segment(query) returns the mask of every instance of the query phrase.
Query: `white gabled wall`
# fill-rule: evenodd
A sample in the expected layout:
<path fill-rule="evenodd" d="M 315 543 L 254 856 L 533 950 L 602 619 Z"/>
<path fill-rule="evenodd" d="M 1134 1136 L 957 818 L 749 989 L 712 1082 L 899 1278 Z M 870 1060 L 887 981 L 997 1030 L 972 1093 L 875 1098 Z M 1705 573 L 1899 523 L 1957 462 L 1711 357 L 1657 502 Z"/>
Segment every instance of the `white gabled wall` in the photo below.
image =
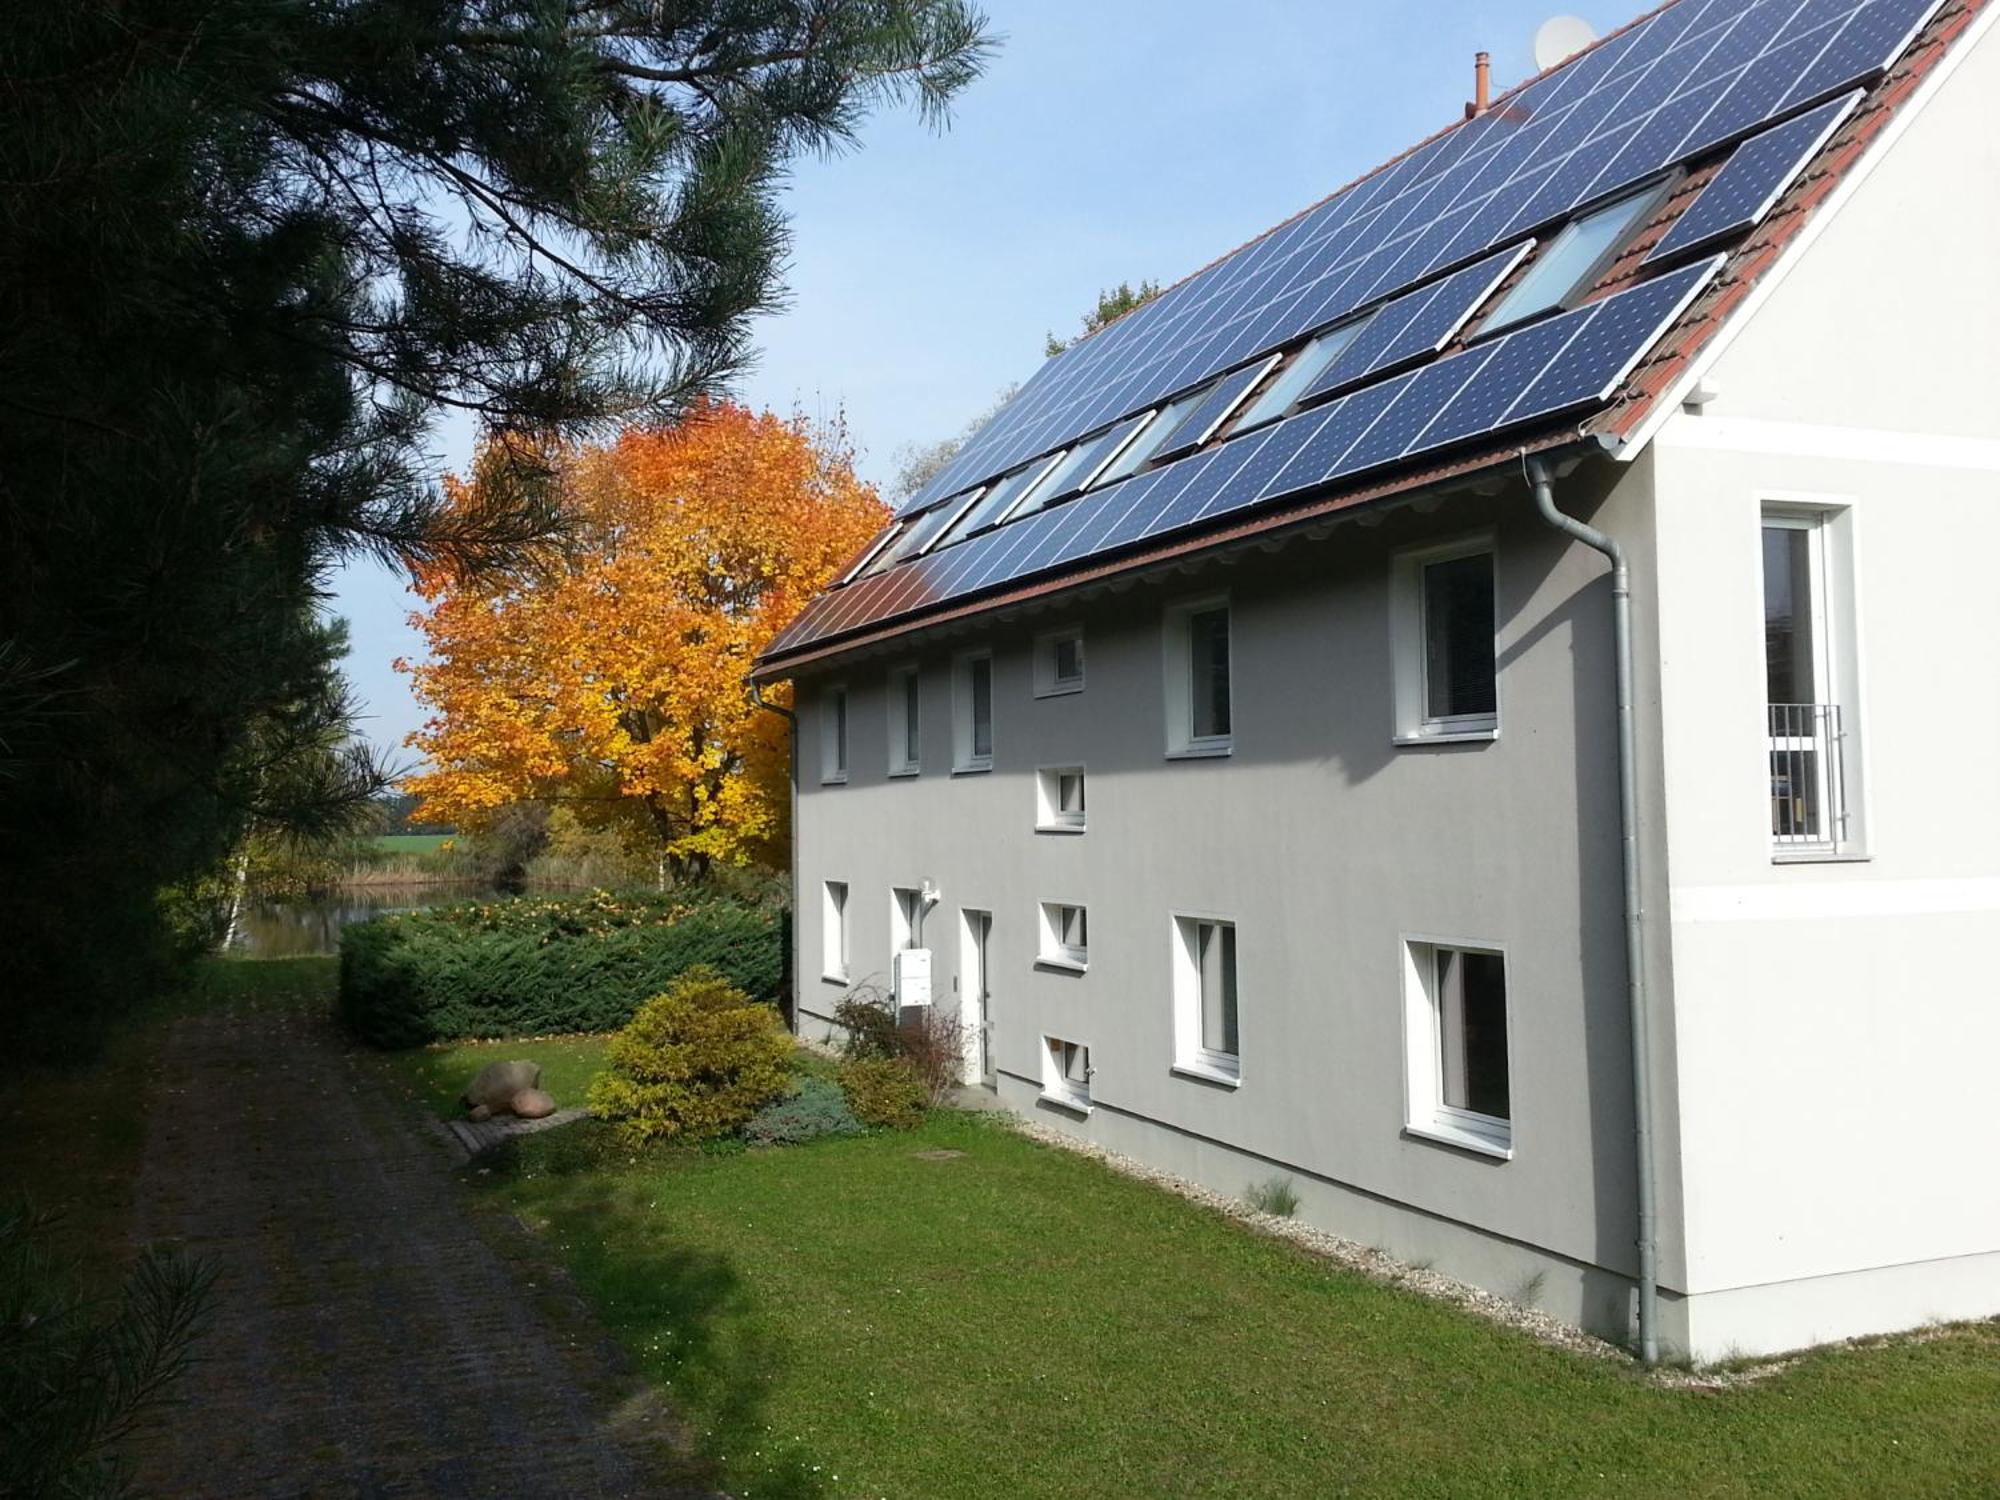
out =
<path fill-rule="evenodd" d="M 1705 1357 L 2000 1310 L 2000 1208 L 1990 1137 L 2000 1026 L 2000 606 L 2000 228 L 2000 45 L 1991 30 L 1962 46 L 1957 65 L 1726 346 L 1709 375 L 1719 394 L 1699 415 L 1673 416 L 1650 451 L 1658 484 L 1659 636 L 1680 1176 L 1685 1199 L 1686 1336 Z M 1859 700 L 1868 859 L 1844 863 L 1775 865 L 1767 836 L 1759 515 L 1767 500 L 1851 507 Z"/>

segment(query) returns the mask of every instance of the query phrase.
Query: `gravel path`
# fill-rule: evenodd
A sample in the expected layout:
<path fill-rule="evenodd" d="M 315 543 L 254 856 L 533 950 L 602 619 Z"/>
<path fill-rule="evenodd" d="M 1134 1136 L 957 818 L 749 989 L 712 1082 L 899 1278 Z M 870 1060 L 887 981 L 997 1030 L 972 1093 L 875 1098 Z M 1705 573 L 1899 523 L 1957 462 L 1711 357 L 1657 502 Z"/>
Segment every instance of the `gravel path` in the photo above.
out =
<path fill-rule="evenodd" d="M 265 1004 L 188 1017 L 173 1024 L 165 1046 L 140 1180 L 138 1232 L 143 1239 L 177 1240 L 218 1267 L 218 1282 L 200 1364 L 179 1386 L 183 1400 L 137 1454 L 140 1494 L 181 1496 L 613 1496 L 670 1494 L 671 1422 L 517 1225 L 480 1224 L 438 1135 L 423 1128 L 311 1008 Z"/>

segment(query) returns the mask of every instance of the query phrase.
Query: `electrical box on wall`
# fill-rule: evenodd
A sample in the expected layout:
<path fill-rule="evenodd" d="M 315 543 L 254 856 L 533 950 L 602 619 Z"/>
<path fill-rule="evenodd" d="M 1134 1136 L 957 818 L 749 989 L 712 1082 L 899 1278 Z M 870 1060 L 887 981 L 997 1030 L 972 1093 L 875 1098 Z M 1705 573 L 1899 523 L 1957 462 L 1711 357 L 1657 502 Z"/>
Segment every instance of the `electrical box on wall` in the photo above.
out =
<path fill-rule="evenodd" d="M 900 950 L 893 956 L 892 981 L 898 1010 L 919 1006 L 928 1007 L 932 1002 L 932 953 L 923 947 Z"/>

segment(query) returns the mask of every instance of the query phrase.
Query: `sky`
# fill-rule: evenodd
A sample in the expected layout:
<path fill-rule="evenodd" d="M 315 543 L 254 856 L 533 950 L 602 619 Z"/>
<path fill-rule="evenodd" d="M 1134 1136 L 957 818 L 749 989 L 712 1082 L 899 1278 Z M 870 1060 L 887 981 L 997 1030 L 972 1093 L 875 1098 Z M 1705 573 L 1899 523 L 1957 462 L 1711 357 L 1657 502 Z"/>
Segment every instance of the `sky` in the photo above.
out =
<path fill-rule="evenodd" d="M 1237 0 L 1221 8 L 1178 0 L 985 0 L 1001 47 L 938 132 L 905 111 L 877 113 L 853 151 L 796 163 L 784 202 L 792 224 L 788 308 L 756 325 L 757 360 L 735 393 L 749 405 L 846 418 L 863 477 L 887 487 L 899 449 L 953 434 L 1039 366 L 1047 332 L 1071 333 L 1101 290 L 1124 281 L 1177 281 L 1461 116 L 1472 90 L 1474 52 L 1491 52 L 1495 92 L 1532 75 L 1535 28 L 1554 14 L 1576 14 L 1603 33 L 1651 7 L 1648 0 L 1562 6 L 1545 0 L 1423 0 L 1418 6 L 1345 0 Z M 416 760 L 401 742 L 424 718 L 392 661 L 422 656 L 423 640 L 406 622 L 415 602 L 392 572 L 360 561 L 338 575 L 333 609 L 350 622 L 352 649 L 345 668 L 363 708 L 362 734 L 405 766 Z M 439 462 L 457 468 L 468 458 L 474 434 L 463 422 L 438 429 Z"/>

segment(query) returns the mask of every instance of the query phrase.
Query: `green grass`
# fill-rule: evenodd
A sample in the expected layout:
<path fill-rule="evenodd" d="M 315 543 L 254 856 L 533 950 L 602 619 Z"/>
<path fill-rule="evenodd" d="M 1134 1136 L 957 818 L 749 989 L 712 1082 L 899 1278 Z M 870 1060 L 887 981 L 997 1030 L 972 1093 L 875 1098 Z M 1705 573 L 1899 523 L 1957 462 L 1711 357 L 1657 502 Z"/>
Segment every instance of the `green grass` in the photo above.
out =
<path fill-rule="evenodd" d="M 435 852 L 454 839 L 455 835 L 411 834 L 383 834 L 376 836 L 370 841 L 375 848 L 385 854 L 418 854 Z"/>
<path fill-rule="evenodd" d="M 542 1086 L 562 1108 L 584 1105 L 588 1082 L 604 1067 L 605 1035 L 576 1035 L 533 1040 L 451 1043 L 387 1054 L 384 1061 L 411 1089 L 429 1112 L 444 1118 L 458 1118 L 465 1112 L 458 1100 L 475 1074 L 490 1062 L 517 1059 L 531 1060 L 542 1066 Z"/>
<path fill-rule="evenodd" d="M 2000 1326 L 1981 1324 L 1929 1341 L 1825 1352 L 1743 1390 L 1692 1392 L 1652 1386 L 1625 1364 L 1564 1354 L 1466 1313 L 1339 1271 L 1178 1198 L 969 1115 L 943 1113 L 912 1135 L 878 1135 L 717 1157 L 684 1152 L 632 1159 L 588 1123 L 518 1143 L 508 1169 L 475 1179 L 546 1232 L 588 1298 L 688 1420 L 720 1483 L 741 1496 L 887 1496 L 934 1500 L 1124 1496 L 1990 1495 L 2000 1491 Z M 917 1154 L 935 1147 L 965 1153 L 937 1161 Z"/>

